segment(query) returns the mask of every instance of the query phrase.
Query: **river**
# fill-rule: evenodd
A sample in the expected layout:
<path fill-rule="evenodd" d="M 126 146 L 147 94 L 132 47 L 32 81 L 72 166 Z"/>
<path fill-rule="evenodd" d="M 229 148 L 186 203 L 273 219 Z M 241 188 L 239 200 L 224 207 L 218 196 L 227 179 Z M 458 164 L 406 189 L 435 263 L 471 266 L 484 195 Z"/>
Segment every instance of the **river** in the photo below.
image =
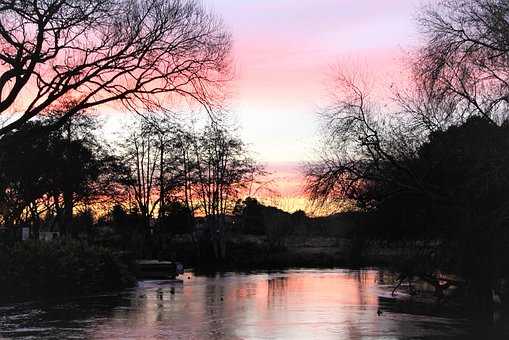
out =
<path fill-rule="evenodd" d="M 447 338 L 465 339 L 469 333 L 469 323 L 465 320 L 412 309 L 396 308 L 390 297 L 390 286 L 384 283 L 382 272 L 375 270 L 290 270 L 280 272 L 243 274 L 229 273 L 210 276 L 196 276 L 191 273 L 184 274 L 182 282 L 168 281 L 140 281 L 138 287 L 119 294 L 4 305 L 0 305 L 0 338 L 49 339 L 293 339 L 426 339 Z"/>

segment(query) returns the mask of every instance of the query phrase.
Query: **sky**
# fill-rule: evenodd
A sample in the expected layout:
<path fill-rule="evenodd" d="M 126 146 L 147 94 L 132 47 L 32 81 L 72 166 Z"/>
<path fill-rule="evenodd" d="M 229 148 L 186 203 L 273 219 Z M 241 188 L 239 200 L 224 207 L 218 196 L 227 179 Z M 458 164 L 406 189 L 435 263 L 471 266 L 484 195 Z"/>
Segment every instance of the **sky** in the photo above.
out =
<path fill-rule="evenodd" d="M 288 210 L 304 208 L 302 165 L 306 162 L 315 159 L 320 136 L 317 112 L 326 105 L 334 67 L 359 68 L 373 76 L 379 86 L 386 87 L 400 79 L 401 63 L 405 55 L 419 44 L 415 15 L 422 3 L 418 0 L 206 0 L 205 5 L 224 21 L 226 27 L 232 34 L 234 44 L 233 53 L 235 76 L 232 86 L 232 95 L 230 107 L 240 127 L 241 136 L 253 152 L 255 157 L 272 172 L 276 188 L 281 194 L 280 206 Z"/>

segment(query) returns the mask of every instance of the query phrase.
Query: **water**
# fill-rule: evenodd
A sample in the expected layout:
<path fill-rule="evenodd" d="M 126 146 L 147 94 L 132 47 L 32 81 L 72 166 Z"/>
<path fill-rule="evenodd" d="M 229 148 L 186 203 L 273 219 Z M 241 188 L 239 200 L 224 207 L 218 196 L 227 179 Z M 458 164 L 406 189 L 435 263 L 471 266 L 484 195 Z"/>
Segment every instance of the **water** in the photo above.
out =
<path fill-rule="evenodd" d="M 468 327 L 467 321 L 397 307 L 390 298 L 390 286 L 382 284 L 381 273 L 375 270 L 361 271 L 335 270 L 290 270 L 276 273 L 227 274 L 208 277 L 185 274 L 183 282 L 161 281 L 142 281 L 137 288 L 115 295 L 89 297 L 62 301 L 58 300 L 9 305 L 0 305 L 0 338 L 51 339 L 212 339 L 407 339 L 466 338 Z"/>

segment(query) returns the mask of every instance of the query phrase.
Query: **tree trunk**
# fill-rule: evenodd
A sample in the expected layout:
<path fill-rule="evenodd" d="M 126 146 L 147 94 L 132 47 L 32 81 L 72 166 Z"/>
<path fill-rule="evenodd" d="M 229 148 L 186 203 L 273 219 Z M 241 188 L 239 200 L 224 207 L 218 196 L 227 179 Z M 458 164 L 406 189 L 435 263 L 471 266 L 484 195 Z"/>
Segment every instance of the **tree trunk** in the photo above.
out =
<path fill-rule="evenodd" d="M 63 194 L 63 201 L 64 208 L 63 217 L 62 234 L 66 235 L 67 234 L 72 235 L 74 231 L 72 227 L 73 217 L 73 209 L 74 201 L 73 192 L 70 188 L 73 184 L 68 173 L 64 173 L 65 178 Z M 67 140 L 67 151 L 66 149 L 67 157 L 67 163 L 69 163 L 71 158 L 71 147 L 72 137 L 71 120 L 66 124 Z"/>
<path fill-rule="evenodd" d="M 40 225 L 40 220 L 35 203 L 30 206 L 30 208 L 32 216 L 32 225 L 31 236 L 34 240 L 38 240 L 39 239 Z"/>
<path fill-rule="evenodd" d="M 219 245 L 219 251 L 220 259 L 223 260 L 226 258 L 226 249 L 225 230 L 225 226 L 224 215 L 222 215 L 221 214 L 218 231 L 219 229 L 219 241 L 218 239 Z"/>
<path fill-rule="evenodd" d="M 476 223 L 471 230 L 466 232 L 467 239 L 465 243 L 464 254 L 464 270 L 466 278 L 468 281 L 468 296 L 472 317 L 483 323 L 490 324 L 493 322 L 493 314 L 494 310 L 493 297 L 494 269 L 493 239 L 491 236 L 491 230 L 489 222 L 477 216 L 472 218 Z"/>
<path fill-rule="evenodd" d="M 164 145 L 162 140 L 159 142 L 161 143 L 160 148 L 160 165 L 159 184 L 160 188 L 159 189 L 159 219 L 161 222 L 163 218 L 165 213 L 165 195 L 164 174 Z"/>
<path fill-rule="evenodd" d="M 72 234 L 73 230 L 72 231 L 73 215 L 73 207 L 74 203 L 73 196 L 74 196 L 72 191 L 65 191 L 63 194 L 64 203 L 63 224 L 61 227 L 62 229 L 62 234 L 66 235 L 67 234 Z"/>
<path fill-rule="evenodd" d="M 484 324 L 490 325 L 493 321 L 493 316 L 494 310 L 493 301 L 492 286 L 490 280 L 486 279 L 482 277 L 478 277 L 474 278 L 471 278 L 469 282 L 468 296 L 471 300 L 471 306 L 472 316 L 478 321 Z"/>

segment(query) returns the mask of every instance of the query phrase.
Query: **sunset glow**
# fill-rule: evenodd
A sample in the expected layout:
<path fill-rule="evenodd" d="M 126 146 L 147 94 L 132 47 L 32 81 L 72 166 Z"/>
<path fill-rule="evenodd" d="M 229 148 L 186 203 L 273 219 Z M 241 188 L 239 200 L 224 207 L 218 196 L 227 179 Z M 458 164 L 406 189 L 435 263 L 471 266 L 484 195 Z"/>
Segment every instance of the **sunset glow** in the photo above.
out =
<path fill-rule="evenodd" d="M 244 140 L 248 142 L 259 160 L 268 165 L 269 171 L 275 173 L 276 188 L 292 210 L 306 207 L 307 203 L 302 194 L 303 177 L 300 173 L 303 164 L 316 158 L 314 151 L 319 137 L 319 124 L 316 118 L 317 113 L 326 103 L 334 67 L 359 67 L 365 72 L 376 73 L 376 83 L 383 88 L 401 80 L 402 61 L 415 45 L 417 37 L 414 15 L 420 5 L 418 0 L 364 0 L 360 1 L 346 0 L 295 1 L 285 0 L 273 1 L 269 0 L 253 1 L 212 0 L 209 6 L 216 13 L 221 14 L 227 27 L 232 33 L 234 41 L 234 67 L 237 75 L 233 88 L 232 110 L 237 117 Z"/>

